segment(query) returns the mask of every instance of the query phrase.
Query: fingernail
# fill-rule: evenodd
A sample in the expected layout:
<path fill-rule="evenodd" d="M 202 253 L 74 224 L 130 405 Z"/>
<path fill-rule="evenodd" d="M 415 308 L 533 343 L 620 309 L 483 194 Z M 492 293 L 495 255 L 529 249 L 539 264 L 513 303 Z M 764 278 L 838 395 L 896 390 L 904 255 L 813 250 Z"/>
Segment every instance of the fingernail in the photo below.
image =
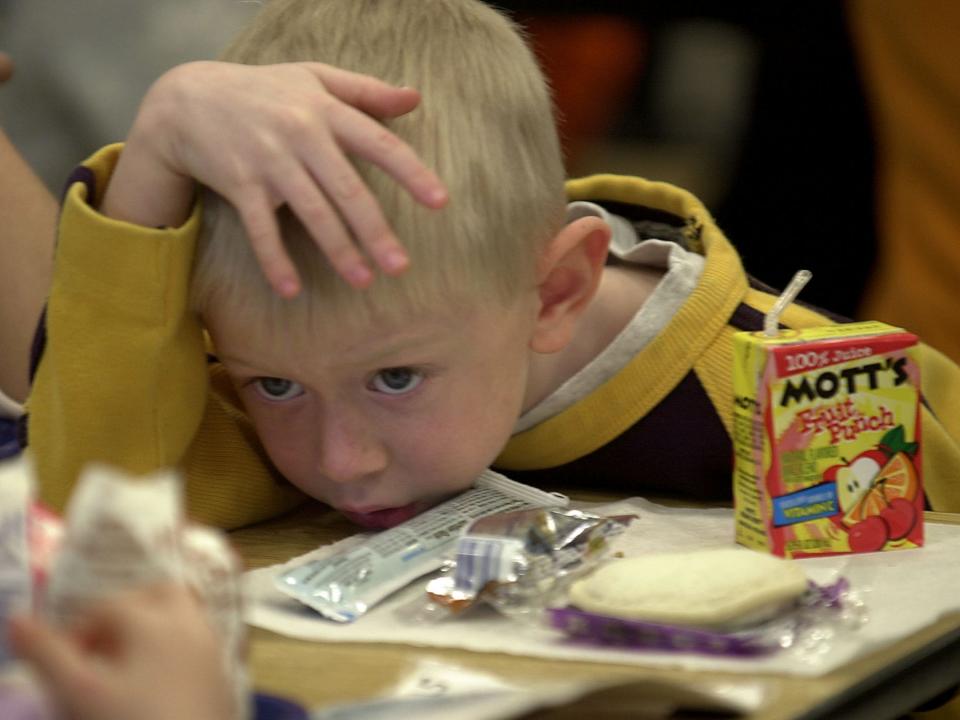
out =
<path fill-rule="evenodd" d="M 389 272 L 397 272 L 406 268 L 409 263 L 407 255 L 401 251 L 397 250 L 390 250 L 381 258 L 381 264 L 384 269 Z"/>
<path fill-rule="evenodd" d="M 364 265 L 358 265 L 351 268 L 347 273 L 347 278 L 350 283 L 351 284 L 358 287 L 364 287 L 372 281 L 373 277 L 372 272 Z"/>
<path fill-rule="evenodd" d="M 430 199 L 431 203 L 438 205 L 444 204 L 448 199 L 448 195 L 445 189 L 440 188 L 433 191 L 430 195 Z"/>
<path fill-rule="evenodd" d="M 295 280 L 289 279 L 281 280 L 278 287 L 279 293 L 281 297 L 289 299 L 295 297 L 300 291 L 299 285 Z"/>

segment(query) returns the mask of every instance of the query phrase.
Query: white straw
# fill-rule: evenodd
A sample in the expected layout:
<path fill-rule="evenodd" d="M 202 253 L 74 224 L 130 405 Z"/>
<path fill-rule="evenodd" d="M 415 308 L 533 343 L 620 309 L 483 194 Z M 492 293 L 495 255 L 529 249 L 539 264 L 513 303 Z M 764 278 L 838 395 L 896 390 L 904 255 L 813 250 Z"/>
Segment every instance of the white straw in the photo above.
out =
<path fill-rule="evenodd" d="M 779 318 L 789 304 L 794 301 L 798 294 L 811 278 L 813 274 L 808 270 L 799 270 L 776 301 L 774 305 L 764 318 L 764 336 L 773 337 L 777 335 Z"/>

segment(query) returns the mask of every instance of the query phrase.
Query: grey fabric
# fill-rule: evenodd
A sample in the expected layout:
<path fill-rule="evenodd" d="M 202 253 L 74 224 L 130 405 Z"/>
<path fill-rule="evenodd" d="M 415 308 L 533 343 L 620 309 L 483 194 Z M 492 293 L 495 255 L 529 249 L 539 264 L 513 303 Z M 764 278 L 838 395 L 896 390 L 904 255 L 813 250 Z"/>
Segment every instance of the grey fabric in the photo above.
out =
<path fill-rule="evenodd" d="M 68 174 L 82 160 L 103 145 L 124 139 L 143 95 L 155 79 L 170 67 L 187 61 L 214 58 L 234 34 L 259 8 L 261 3 L 242 0 L 5 0 L 0 7 L 0 48 L 12 56 L 17 67 L 12 81 L 0 90 L 0 122 L 20 151 L 54 193 L 59 193 Z"/>

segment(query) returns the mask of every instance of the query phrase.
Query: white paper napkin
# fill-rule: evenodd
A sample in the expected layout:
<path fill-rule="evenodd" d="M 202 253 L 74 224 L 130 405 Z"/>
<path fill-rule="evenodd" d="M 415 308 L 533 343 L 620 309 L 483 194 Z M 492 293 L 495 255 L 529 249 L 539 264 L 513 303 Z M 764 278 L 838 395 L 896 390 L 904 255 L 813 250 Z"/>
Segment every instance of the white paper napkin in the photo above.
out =
<path fill-rule="evenodd" d="M 926 546 L 922 549 L 800 560 L 810 579 L 825 585 L 843 575 L 865 604 L 867 621 L 857 631 L 844 631 L 818 640 L 813 646 L 802 646 L 768 656 L 741 658 L 719 657 L 676 652 L 659 652 L 592 647 L 567 642 L 557 630 L 510 621 L 488 607 L 438 624 L 409 623 L 397 612 L 423 595 L 423 582 L 417 581 L 376 607 L 353 624 L 340 624 L 327 620 L 273 588 L 273 581 L 282 564 L 246 573 L 247 622 L 290 637 L 327 642 L 366 642 L 461 648 L 481 652 L 496 652 L 549 658 L 749 673 L 765 672 L 811 676 L 823 674 L 857 657 L 916 632 L 948 612 L 960 609 L 960 526 L 930 523 L 926 524 Z M 628 556 L 651 552 L 733 546 L 733 515 L 730 509 L 699 509 L 663 507 L 637 497 L 607 505 L 593 505 L 587 509 L 602 514 L 636 513 L 640 517 L 614 544 Z M 321 548 L 295 560 L 322 556 L 364 540 L 361 534 Z"/>

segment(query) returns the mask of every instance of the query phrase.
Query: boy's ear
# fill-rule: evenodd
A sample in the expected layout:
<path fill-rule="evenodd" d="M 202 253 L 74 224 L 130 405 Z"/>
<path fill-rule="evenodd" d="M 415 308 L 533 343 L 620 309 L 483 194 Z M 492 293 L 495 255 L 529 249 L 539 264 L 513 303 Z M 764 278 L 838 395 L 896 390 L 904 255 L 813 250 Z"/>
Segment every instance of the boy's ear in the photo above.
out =
<path fill-rule="evenodd" d="M 612 230 L 600 217 L 589 216 L 580 218 L 564 226 L 548 243 L 538 266 L 538 290 L 540 306 L 535 330 L 530 343 L 531 350 L 541 353 L 557 352 L 567 345 L 573 337 L 577 321 L 595 295 L 601 279 Z"/>

